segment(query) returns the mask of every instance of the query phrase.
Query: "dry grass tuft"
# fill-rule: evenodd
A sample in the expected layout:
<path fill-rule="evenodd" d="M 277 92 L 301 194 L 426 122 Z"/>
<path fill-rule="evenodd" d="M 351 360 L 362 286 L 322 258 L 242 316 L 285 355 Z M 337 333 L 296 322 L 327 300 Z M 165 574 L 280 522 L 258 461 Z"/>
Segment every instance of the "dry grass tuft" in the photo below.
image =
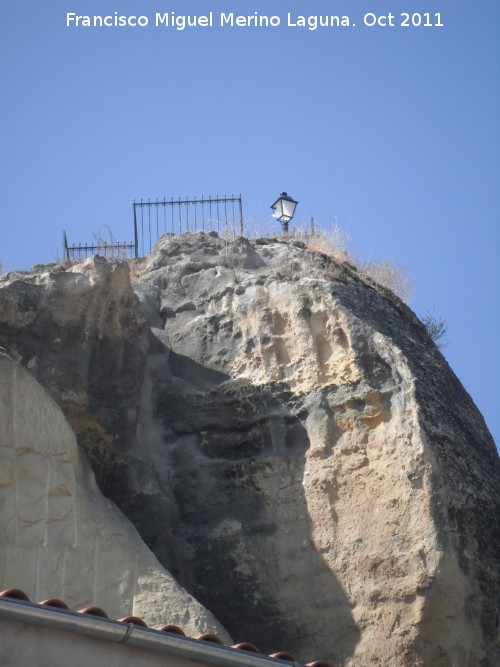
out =
<path fill-rule="evenodd" d="M 329 229 L 319 228 L 315 229 L 313 223 L 309 229 L 294 228 L 290 235 L 291 239 L 298 238 L 304 242 L 310 251 L 322 253 L 332 258 L 338 265 L 349 264 L 356 268 L 361 278 L 377 284 L 393 292 L 405 303 L 409 303 L 413 290 L 412 281 L 402 266 L 385 259 L 370 261 L 362 261 L 348 252 L 348 246 L 350 242 L 350 236 L 338 226 L 335 221 Z"/>
<path fill-rule="evenodd" d="M 98 254 L 110 260 L 121 259 L 129 259 L 129 253 L 126 242 L 122 243 L 116 240 L 111 229 L 108 225 L 102 224 L 104 225 L 100 225 L 98 233 L 93 232 L 94 241 L 97 253 Z M 104 237 L 106 232 L 107 236 L 107 239 Z M 105 233 L 103 233 L 103 228 Z"/>
<path fill-rule="evenodd" d="M 340 228 L 335 221 L 328 229 L 318 228 L 315 229 L 313 225 L 308 229 L 294 229 L 294 236 L 301 239 L 311 251 L 324 253 L 340 263 L 351 261 L 347 249 L 350 242 L 350 238 L 348 234 Z"/>
<path fill-rule="evenodd" d="M 373 261 L 365 262 L 358 266 L 361 276 L 365 275 L 372 279 L 376 283 L 392 291 L 405 303 L 409 303 L 413 292 L 413 285 L 411 280 L 403 266 L 395 264 L 388 260 Z"/>

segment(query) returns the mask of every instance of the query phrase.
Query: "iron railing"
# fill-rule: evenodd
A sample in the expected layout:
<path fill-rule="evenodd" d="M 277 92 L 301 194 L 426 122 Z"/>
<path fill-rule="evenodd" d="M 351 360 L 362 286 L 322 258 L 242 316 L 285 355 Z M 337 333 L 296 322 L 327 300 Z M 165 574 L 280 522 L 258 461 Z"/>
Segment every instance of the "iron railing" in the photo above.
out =
<path fill-rule="evenodd" d="M 64 260 L 80 261 L 94 255 L 98 254 L 107 258 L 122 259 L 137 257 L 135 249 L 135 243 L 117 242 L 107 242 L 99 240 L 92 244 L 84 244 L 68 245 L 66 232 L 63 232 L 63 250 Z"/>
<path fill-rule="evenodd" d="M 243 235 L 243 216 L 241 195 L 199 197 L 182 199 L 178 198 L 133 201 L 135 252 L 136 257 L 147 253 L 162 234 L 180 234 L 192 231 L 208 231 L 213 230 L 234 236 Z"/>
<path fill-rule="evenodd" d="M 63 254 L 65 260 L 79 261 L 95 254 L 109 258 L 122 259 L 143 256 L 150 251 L 160 236 L 164 234 L 180 234 L 192 231 L 216 231 L 228 236 L 243 235 L 243 216 L 241 195 L 217 197 L 170 198 L 141 200 L 133 202 L 134 233 L 134 241 L 129 243 L 115 241 L 109 228 L 103 225 L 108 231 L 110 240 L 107 242 L 97 237 L 95 243 L 68 245 L 66 232 L 63 232 Z"/>

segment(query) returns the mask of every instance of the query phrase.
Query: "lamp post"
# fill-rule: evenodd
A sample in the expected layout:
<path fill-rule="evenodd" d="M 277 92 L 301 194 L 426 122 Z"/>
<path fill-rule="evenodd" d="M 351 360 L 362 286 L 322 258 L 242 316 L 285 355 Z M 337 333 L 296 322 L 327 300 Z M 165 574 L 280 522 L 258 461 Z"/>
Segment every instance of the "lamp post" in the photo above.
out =
<path fill-rule="evenodd" d="M 298 201 L 296 201 L 285 192 L 282 192 L 277 200 L 271 207 L 274 210 L 273 217 L 280 221 L 283 227 L 284 234 L 288 233 L 288 226 L 291 219 L 293 218 Z"/>

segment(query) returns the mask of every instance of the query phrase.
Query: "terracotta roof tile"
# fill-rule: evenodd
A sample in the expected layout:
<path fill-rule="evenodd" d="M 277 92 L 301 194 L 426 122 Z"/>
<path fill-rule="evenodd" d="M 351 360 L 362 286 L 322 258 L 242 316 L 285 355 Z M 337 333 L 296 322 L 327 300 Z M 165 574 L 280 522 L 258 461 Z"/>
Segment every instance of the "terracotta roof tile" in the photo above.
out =
<path fill-rule="evenodd" d="M 37 603 L 43 606 L 48 606 L 66 610 L 70 610 L 69 609 L 68 605 L 61 600 L 55 598 L 51 598 Z"/>
<path fill-rule="evenodd" d="M 196 639 L 199 640 L 222 645 L 223 643 L 218 636 L 212 633 L 208 633 L 197 636 Z"/>
<path fill-rule="evenodd" d="M 182 636 L 186 636 L 184 632 L 179 626 L 170 624 L 167 624 L 155 629 L 162 632 L 167 632 Z"/>
<path fill-rule="evenodd" d="M 100 617 L 105 618 L 109 618 L 105 611 L 98 607 L 94 606 L 90 606 L 77 611 L 82 614 Z"/>
<path fill-rule="evenodd" d="M 0 592 L 0 597 L 4 597 L 21 600 L 29 602 L 30 600 L 29 598 L 21 589 L 10 588 Z"/>
<path fill-rule="evenodd" d="M 283 650 L 272 654 L 271 653 L 269 657 L 278 659 L 285 660 L 292 662 L 295 662 L 296 659 L 294 655 L 287 651 Z"/>
<path fill-rule="evenodd" d="M 144 627 L 148 627 L 146 623 L 140 618 L 135 616 L 130 615 L 117 619 L 117 620 L 122 623 L 132 623 L 132 624 Z"/>
<path fill-rule="evenodd" d="M 248 642 L 243 642 L 231 646 L 231 648 L 248 651 L 251 652 L 259 654 L 263 652 L 253 644 Z"/>

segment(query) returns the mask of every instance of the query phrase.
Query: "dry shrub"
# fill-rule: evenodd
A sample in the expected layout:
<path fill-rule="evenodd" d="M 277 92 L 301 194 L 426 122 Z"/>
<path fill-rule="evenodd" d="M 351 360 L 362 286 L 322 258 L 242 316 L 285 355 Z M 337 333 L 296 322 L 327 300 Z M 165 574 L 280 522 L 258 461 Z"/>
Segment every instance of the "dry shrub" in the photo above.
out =
<path fill-rule="evenodd" d="M 317 228 L 316 230 L 312 224 L 310 230 L 303 231 L 299 230 L 298 235 L 306 244 L 310 250 L 323 253 L 331 257 L 336 261 L 341 263 L 350 260 L 347 249 L 350 241 L 349 235 L 338 226 L 337 222 L 334 222 L 329 229 Z"/>
<path fill-rule="evenodd" d="M 310 250 L 323 253 L 331 257 L 339 264 L 348 263 L 356 267 L 361 277 L 367 278 L 395 293 L 405 303 L 409 303 L 413 290 L 412 281 L 403 267 L 388 260 L 362 261 L 349 253 L 347 249 L 350 241 L 349 235 L 339 227 L 336 220 L 329 229 L 319 228 L 315 229 L 312 222 L 309 232 L 300 229 L 294 230 L 293 236 L 302 239 Z"/>
<path fill-rule="evenodd" d="M 443 339 L 446 335 L 448 330 L 446 322 L 442 317 L 435 315 L 433 306 L 432 312 L 428 312 L 421 320 L 429 334 L 436 344 L 438 349 L 442 349 L 448 345 L 448 342 L 444 342 Z"/>
<path fill-rule="evenodd" d="M 413 290 L 412 280 L 407 274 L 404 268 L 400 265 L 395 264 L 388 260 L 373 261 L 365 262 L 357 266 L 361 273 L 367 276 L 380 285 L 394 292 L 404 303 L 409 303 Z"/>
<path fill-rule="evenodd" d="M 100 225 L 98 233 L 93 232 L 93 236 L 95 241 L 95 247 L 98 254 L 108 259 L 126 259 L 129 257 L 128 253 L 127 244 L 124 242 L 122 243 L 116 240 L 111 229 L 108 225 L 102 224 L 104 225 Z M 107 241 L 104 235 L 103 230 L 105 230 L 108 238 Z"/>
<path fill-rule="evenodd" d="M 218 229 L 220 238 L 227 240 L 232 240 L 238 238 L 241 234 L 240 226 L 238 222 L 238 224 L 227 225 L 229 224 L 223 225 L 221 224 L 219 230 Z"/>

